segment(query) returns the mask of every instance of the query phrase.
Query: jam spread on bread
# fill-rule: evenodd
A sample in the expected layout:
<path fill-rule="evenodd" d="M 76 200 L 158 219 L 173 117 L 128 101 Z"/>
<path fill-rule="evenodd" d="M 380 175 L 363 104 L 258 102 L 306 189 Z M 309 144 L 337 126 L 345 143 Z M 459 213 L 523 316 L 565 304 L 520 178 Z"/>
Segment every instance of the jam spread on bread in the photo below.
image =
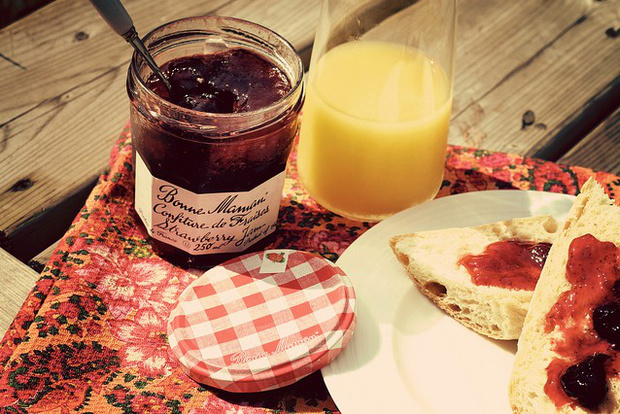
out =
<path fill-rule="evenodd" d="M 545 322 L 545 333 L 550 333 L 557 329 L 559 335 L 553 342 L 553 350 L 557 355 L 547 367 L 547 381 L 544 388 L 545 392 L 558 408 L 566 404 L 577 405 L 590 410 L 596 410 L 605 399 L 608 390 L 607 377 L 617 375 L 620 370 L 619 348 L 620 344 L 620 250 L 613 243 L 600 241 L 590 234 L 586 234 L 573 240 L 569 247 L 566 269 L 566 279 L 571 285 L 570 289 L 562 293 L 547 315 Z"/>
<path fill-rule="evenodd" d="M 463 265 L 471 276 L 472 282 L 476 285 L 492 286 L 518 290 L 534 290 L 547 257 L 551 244 L 547 243 L 525 242 L 509 240 L 492 243 L 487 246 L 482 254 L 476 255 L 467 255 L 460 259 L 458 264 Z"/>

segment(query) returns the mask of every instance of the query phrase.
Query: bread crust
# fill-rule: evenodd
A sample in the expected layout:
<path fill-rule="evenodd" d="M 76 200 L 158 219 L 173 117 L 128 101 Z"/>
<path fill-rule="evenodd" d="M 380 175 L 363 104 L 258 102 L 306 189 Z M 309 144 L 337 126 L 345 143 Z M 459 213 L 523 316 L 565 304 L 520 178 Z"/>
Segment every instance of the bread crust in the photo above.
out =
<path fill-rule="evenodd" d="M 557 220 L 550 216 L 536 216 L 503 221 L 475 227 L 442 229 L 396 236 L 390 240 L 390 245 L 399 261 L 403 264 L 412 280 L 424 294 L 430 298 L 435 304 L 463 325 L 483 335 L 497 339 L 515 339 L 519 337 L 533 292 L 488 286 L 479 286 L 472 283 L 470 275 L 464 267 L 458 264 L 459 259 L 468 254 L 481 254 L 490 243 L 506 240 L 514 240 L 553 243 L 561 225 Z"/>
<path fill-rule="evenodd" d="M 596 181 L 590 179 L 583 187 L 572 208 L 560 234 L 551 249 L 532 299 L 519 342 L 509 389 L 509 396 L 513 412 L 518 413 L 545 413 L 549 412 L 572 413 L 584 413 L 588 411 L 579 406 L 571 407 L 568 403 L 558 409 L 544 391 L 544 386 L 547 380 L 546 368 L 556 355 L 552 347 L 553 340 L 562 336 L 558 326 L 550 333 L 545 332 L 546 316 L 561 294 L 573 287 L 566 279 L 566 266 L 569 246 L 574 239 L 588 233 L 600 240 L 613 242 L 616 246 L 620 246 L 620 235 L 617 231 L 620 227 L 620 210 L 606 195 Z M 609 379 L 609 390 L 607 399 L 596 413 L 620 413 L 620 381 L 616 376 Z"/>

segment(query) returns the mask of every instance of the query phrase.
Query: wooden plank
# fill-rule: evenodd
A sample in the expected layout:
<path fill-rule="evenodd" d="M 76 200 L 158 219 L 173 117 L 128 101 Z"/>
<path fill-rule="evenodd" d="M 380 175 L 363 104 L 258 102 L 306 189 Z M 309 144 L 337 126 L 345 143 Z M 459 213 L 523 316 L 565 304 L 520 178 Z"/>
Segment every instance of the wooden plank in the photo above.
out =
<path fill-rule="evenodd" d="M 125 69 L 131 49 L 107 27 L 88 2 L 59 0 L 0 32 L 0 52 L 18 63 L 19 67 L 0 60 L 3 79 L 0 83 L 0 95 L 9 97 L 0 101 L 0 135 L 3 139 L 0 148 L 0 231 L 12 239 L 3 245 L 24 260 L 60 237 L 79 208 L 84 196 L 70 199 L 93 180 L 105 165 L 111 147 L 128 115 L 128 105 L 124 89 Z M 152 27 L 160 23 L 160 17 L 175 18 L 179 16 L 155 9 L 143 1 L 127 4 L 139 28 Z M 65 204 L 69 198 L 71 208 L 51 208 L 58 213 L 47 222 L 63 225 L 53 231 L 46 231 L 35 237 L 32 221 L 46 214 L 50 207 Z M 206 12 L 224 4 L 224 1 L 200 2 L 183 2 L 179 12 Z M 20 231 L 29 237 L 18 237 Z"/>
<path fill-rule="evenodd" d="M 80 186 L 75 185 L 76 191 L 55 205 L 41 204 L 41 210 L 34 215 L 25 219 L 8 237 L 0 238 L 0 247 L 5 248 L 21 261 L 26 262 L 37 253 L 45 249 L 64 234 L 75 217 L 79 213 L 96 182 L 95 176 L 89 181 Z"/>
<path fill-rule="evenodd" d="M 270 0 L 257 2 L 249 0 L 230 2 L 217 10 L 217 14 L 237 17 L 263 24 L 286 38 L 299 52 L 305 64 L 309 61 L 310 53 L 321 8 L 322 0 Z M 365 2 L 377 0 L 362 0 Z"/>
<path fill-rule="evenodd" d="M 606 171 L 620 176 L 620 109 L 617 109 L 614 113 L 603 122 L 560 160 L 561 163 L 572 165 L 585 165 L 596 170 Z"/>
<path fill-rule="evenodd" d="M 584 112 L 602 117 L 614 109 L 613 100 L 620 96 L 620 42 L 606 34 L 607 29 L 619 25 L 614 11 L 620 4 L 618 0 L 599 2 L 557 0 L 553 1 L 535 0 L 493 3 L 480 0 L 461 3 L 461 10 L 466 7 L 471 10 L 460 21 L 454 110 L 450 133 L 450 143 L 516 153 L 524 155 L 541 155 L 543 147 L 561 144 L 567 140 L 578 141 L 588 129 L 578 130 L 574 121 L 589 121 L 592 116 L 583 116 Z M 528 111 L 535 116 L 532 125 L 522 120 Z M 592 107 L 600 108 L 599 112 L 588 110 Z"/>
<path fill-rule="evenodd" d="M 39 253 L 28 262 L 28 266 L 40 274 L 57 248 L 60 241 L 61 240 L 57 240 L 49 246 L 44 250 Z"/>
<path fill-rule="evenodd" d="M 3 286 L 0 290 L 0 339 L 4 334 L 10 325 L 25 299 L 39 277 L 39 274 L 29 267 L 21 262 L 5 251 L 0 248 L 0 286 Z"/>
<path fill-rule="evenodd" d="M 43 101 L 55 98 L 73 86 L 80 85 L 118 67 L 127 65 L 131 51 L 129 46 L 110 30 L 88 2 L 78 2 L 71 0 L 58 0 L 25 19 L 0 31 L 0 52 L 15 64 L 0 58 L 0 71 L 8 82 L 0 83 L 0 96 L 7 97 L 0 102 L 0 119 L 2 123 L 17 117 L 34 108 Z M 137 0 L 125 4 L 132 15 L 138 31 L 143 35 L 164 22 L 188 16 L 212 13 L 232 15 L 252 20 L 272 27 L 297 46 L 305 46 L 311 43 L 320 2 L 316 0 L 309 1 L 297 0 L 292 1 L 270 0 L 262 2 L 260 7 L 250 0 L 192 0 L 180 2 L 165 1 L 153 7 L 151 1 Z"/>
<path fill-rule="evenodd" d="M 2 123 L 20 116 L 45 101 L 60 96 L 70 88 L 84 83 L 127 62 L 131 48 L 111 31 L 87 1 L 58 0 L 24 19 L 0 31 L 0 52 L 20 66 L 0 59 L 0 71 L 7 81 L 0 82 L 0 96 L 7 97 L 0 104 L 0 119 Z M 210 0 L 204 1 L 193 0 L 180 2 L 163 2 L 156 7 L 147 1 L 126 2 L 126 7 L 132 15 L 139 33 L 143 34 L 166 21 L 184 16 L 212 12 L 227 2 L 223 0 Z"/>
<path fill-rule="evenodd" d="M 0 229 L 5 235 L 5 246 L 25 261 L 63 234 L 43 232 L 46 239 L 32 237 L 32 231 L 23 231 L 23 227 L 48 207 L 56 206 L 77 193 L 95 178 L 106 163 L 111 146 L 128 117 L 128 105 L 125 88 L 126 69 L 130 53 L 129 47 L 107 28 L 88 3 L 69 0 L 60 0 L 0 32 L 0 51 L 23 66 L 25 70 L 1 60 L 0 67 L 3 79 L 0 83 L 0 95 L 9 98 L 0 100 L 0 189 Z M 140 0 L 126 4 L 142 33 L 163 22 L 184 16 L 213 12 L 243 17 L 274 28 L 302 49 L 307 48 L 312 39 L 319 8 L 319 0 L 267 1 L 257 8 L 250 0 L 227 1 L 189 1 L 153 8 L 147 0 Z M 69 222 L 78 211 L 67 211 L 65 222 Z M 29 239 L 14 237 L 20 233 L 28 234 Z M 33 247 L 30 240 L 40 245 Z"/>

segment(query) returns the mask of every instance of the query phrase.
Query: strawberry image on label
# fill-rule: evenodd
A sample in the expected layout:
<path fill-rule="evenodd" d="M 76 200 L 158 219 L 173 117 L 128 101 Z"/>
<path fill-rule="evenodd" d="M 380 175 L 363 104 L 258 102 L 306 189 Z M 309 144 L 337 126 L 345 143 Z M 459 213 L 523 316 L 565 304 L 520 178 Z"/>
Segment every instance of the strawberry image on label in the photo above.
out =
<path fill-rule="evenodd" d="M 273 262 L 277 263 L 281 263 L 284 262 L 285 259 L 283 254 L 281 253 L 268 253 L 266 258 Z"/>

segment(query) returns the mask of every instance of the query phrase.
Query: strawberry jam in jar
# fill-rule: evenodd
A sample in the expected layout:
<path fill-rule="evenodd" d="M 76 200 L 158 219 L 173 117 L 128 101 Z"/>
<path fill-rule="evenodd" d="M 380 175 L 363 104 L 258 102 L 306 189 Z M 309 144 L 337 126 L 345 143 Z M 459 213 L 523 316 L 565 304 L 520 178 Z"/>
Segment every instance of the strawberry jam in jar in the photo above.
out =
<path fill-rule="evenodd" d="M 284 39 L 269 29 L 247 21 L 227 17 L 206 16 L 184 19 L 165 24 L 150 33 L 142 39 L 172 86 L 170 90 L 155 76 L 141 57 L 134 53 L 128 73 L 127 88 L 131 103 L 130 107 L 135 177 L 135 209 L 149 234 L 154 251 L 173 262 L 188 267 L 209 267 L 244 252 L 264 247 L 275 230 L 282 193 L 285 166 L 298 126 L 298 117 L 304 98 L 302 63 L 294 48 Z"/>

